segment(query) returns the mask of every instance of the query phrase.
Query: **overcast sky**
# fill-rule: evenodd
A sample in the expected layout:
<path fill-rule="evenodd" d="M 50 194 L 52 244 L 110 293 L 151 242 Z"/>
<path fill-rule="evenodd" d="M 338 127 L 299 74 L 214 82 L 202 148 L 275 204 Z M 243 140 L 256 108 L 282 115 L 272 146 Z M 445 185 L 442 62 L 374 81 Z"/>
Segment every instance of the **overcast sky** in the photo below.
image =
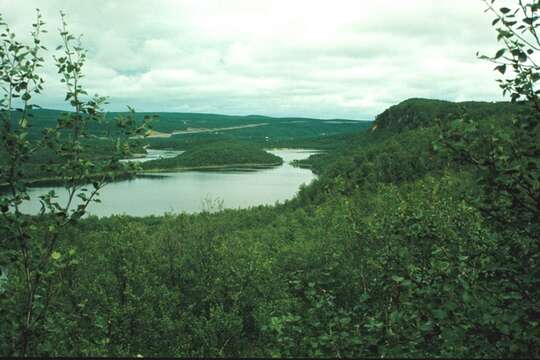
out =
<path fill-rule="evenodd" d="M 488 53 L 497 49 L 496 36 L 490 25 L 491 16 L 484 13 L 484 4 L 479 0 L 379 0 L 375 1 L 307 0 L 177 0 L 63 0 L 0 0 L 0 11 L 13 30 L 25 36 L 30 32 L 35 8 L 40 8 L 46 21 L 49 64 L 46 69 L 46 93 L 38 102 L 44 107 L 63 108 L 63 90 L 55 71 L 51 56 L 58 44 L 59 10 L 66 11 L 71 31 L 83 34 L 83 44 L 89 51 L 84 85 L 92 92 L 110 96 L 108 110 L 123 110 L 129 104 L 139 111 L 173 111 L 334 118 L 371 119 L 389 106 L 411 97 L 424 97 L 451 100 L 501 100 L 492 65 L 475 58 L 476 51 Z"/>

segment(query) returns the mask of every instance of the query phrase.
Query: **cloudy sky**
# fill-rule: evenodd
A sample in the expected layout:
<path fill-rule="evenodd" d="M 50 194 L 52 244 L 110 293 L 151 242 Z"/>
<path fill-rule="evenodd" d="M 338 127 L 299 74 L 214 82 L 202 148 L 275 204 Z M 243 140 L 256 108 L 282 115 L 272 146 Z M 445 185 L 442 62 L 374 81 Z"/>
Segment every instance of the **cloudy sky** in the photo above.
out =
<path fill-rule="evenodd" d="M 325 118 L 371 119 L 387 107 L 410 97 L 424 97 L 451 100 L 501 100 L 492 65 L 475 58 L 476 51 L 489 53 L 497 48 L 494 30 L 490 26 L 491 16 L 484 13 L 484 4 L 479 0 L 381 0 L 373 1 L 351 0 L 314 1 L 309 0 L 70 0 L 0 0 L 0 11 L 13 30 L 25 38 L 30 31 L 35 7 L 41 9 L 49 31 L 45 39 L 50 50 L 48 54 L 49 64 L 45 70 L 47 94 L 38 100 L 41 106 L 64 109 L 62 87 L 56 75 L 51 57 L 58 43 L 59 10 L 66 11 L 71 31 L 83 34 L 83 44 L 89 51 L 84 85 L 92 92 L 110 96 L 108 110 L 123 110 L 128 104 L 140 111 L 172 111 L 235 114 L 259 114 L 275 116 L 307 116 Z"/>

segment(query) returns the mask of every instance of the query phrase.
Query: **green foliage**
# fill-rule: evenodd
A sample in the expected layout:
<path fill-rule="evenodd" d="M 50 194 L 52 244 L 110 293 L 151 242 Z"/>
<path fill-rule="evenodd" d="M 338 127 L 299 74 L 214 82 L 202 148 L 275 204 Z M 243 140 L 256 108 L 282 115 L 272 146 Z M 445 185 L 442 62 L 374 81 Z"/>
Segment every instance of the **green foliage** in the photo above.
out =
<path fill-rule="evenodd" d="M 2 344 L 2 353 L 13 355 L 25 356 L 32 352 L 39 339 L 41 326 L 47 322 L 50 301 L 58 284 L 58 276 L 71 264 L 58 250 L 60 235 L 66 227 L 78 221 L 85 213 L 86 207 L 92 202 L 99 202 L 98 193 L 111 177 L 127 168 L 118 162 L 119 157 L 130 153 L 129 137 L 145 131 L 145 124 L 135 127 L 133 121 L 118 120 L 124 131 L 124 136 L 116 141 L 116 152 L 105 161 L 95 163 L 87 157 L 84 148 L 89 123 L 101 121 L 101 106 L 106 99 L 98 96 L 89 97 L 81 84 L 82 70 L 86 60 L 86 53 L 77 40 L 68 30 L 63 13 L 60 34 L 63 44 L 56 50 L 62 50 L 62 54 L 54 59 L 62 81 L 66 87 L 66 99 L 75 110 L 71 113 L 62 114 L 53 127 L 43 128 L 41 139 L 29 139 L 29 130 L 34 123 L 32 110 L 35 106 L 30 103 L 32 96 L 42 92 L 44 82 L 39 72 L 45 61 L 41 54 L 46 48 L 40 44 L 44 23 L 38 9 L 31 36 L 32 45 L 23 45 L 0 16 L 0 83 L 4 94 L 0 102 L 0 136 L 3 159 L 0 169 L 0 183 L 8 189 L 0 195 L 0 231 L 2 235 L 0 253 L 0 266 L 8 272 L 3 272 L 7 298 L 2 300 L 2 308 L 9 307 L 3 322 L 8 342 Z M 27 191 L 28 181 L 27 171 L 35 171 L 30 160 L 41 152 L 47 152 L 49 157 L 58 160 L 46 162 L 40 170 L 60 180 L 69 193 L 67 203 L 59 203 L 53 191 L 40 197 L 41 209 L 38 217 L 29 217 L 20 211 L 20 204 L 29 198 Z M 75 207 L 73 201 L 80 198 L 80 204 Z M 13 116 L 15 111 L 21 114 L 17 117 Z M 92 187 L 83 187 L 91 182 Z M 90 175 L 99 174 L 97 178 Z"/>
<path fill-rule="evenodd" d="M 98 121 L 90 121 L 85 124 L 86 134 L 81 140 L 83 157 L 97 164 L 106 164 L 111 155 L 117 151 L 116 136 L 120 136 L 127 140 L 118 125 L 126 126 L 137 127 L 151 124 L 155 131 L 168 134 L 189 129 L 196 132 L 178 134 L 168 137 L 130 137 L 129 142 L 129 151 L 136 153 L 144 153 L 146 147 L 158 149 L 197 150 L 219 142 L 224 146 L 215 153 L 227 152 L 226 157 L 239 163 L 276 163 L 280 160 L 270 158 L 258 149 L 263 148 L 284 147 L 325 149 L 338 147 L 348 141 L 348 134 L 367 129 L 371 123 L 366 121 L 338 120 L 326 120 L 303 118 L 277 118 L 258 116 L 230 116 L 214 114 L 180 113 L 159 113 L 152 115 L 148 113 L 113 112 L 105 114 L 99 114 Z M 21 165 L 25 170 L 25 177 L 40 183 L 53 181 L 58 184 L 59 180 L 47 169 L 49 164 L 59 164 L 64 160 L 56 155 L 51 149 L 40 147 L 31 154 L 27 162 Z M 26 138 L 33 143 L 39 142 L 44 130 L 56 126 L 58 118 L 69 117 L 73 113 L 46 109 L 28 109 L 28 116 L 34 119 L 28 128 Z M 11 111 L 11 124 L 18 124 L 21 118 L 21 112 Z M 196 166 L 215 165 L 211 159 L 205 159 L 201 164 L 190 163 L 189 167 Z M 187 166 L 169 161 L 160 165 L 165 168 Z M 7 154 L 0 148 L 0 165 L 7 162 Z M 62 128 L 55 130 L 59 136 L 66 135 L 69 129 Z M 222 155 L 219 164 L 233 164 Z M 229 127 L 241 127 L 233 130 L 220 131 L 216 129 Z M 251 124 L 267 124 L 259 127 L 242 127 Z M 99 178 L 99 167 L 92 170 Z M 243 143 L 246 149 L 233 145 Z M 227 149 L 232 145 L 236 154 Z M 149 131 L 146 135 L 157 133 Z"/>
<path fill-rule="evenodd" d="M 63 271 L 61 286 L 49 306 L 54 310 L 40 331 L 40 344 L 34 353 L 42 355 L 74 355 L 231 356 L 386 357 L 406 354 L 417 357 L 448 356 L 468 357 L 537 356 L 540 336 L 537 316 L 538 280 L 538 245 L 523 233 L 493 231 L 473 202 L 478 189 L 472 174 L 450 172 L 442 176 L 429 176 L 397 185 L 380 183 L 368 192 L 357 189 L 350 194 L 330 197 L 316 207 L 261 207 L 249 210 L 145 218 L 113 217 L 106 219 L 88 218 L 63 235 L 73 242 L 62 242 L 57 261 L 69 262 Z"/>
<path fill-rule="evenodd" d="M 282 163 L 282 159 L 261 149 L 257 146 L 246 143 L 227 141 L 215 141 L 188 150 L 184 153 L 176 157 L 172 158 L 149 161 L 142 164 L 143 169 L 168 169 L 194 167 L 216 166 L 239 165 L 277 165 Z"/>
<path fill-rule="evenodd" d="M 307 141 L 325 143 L 329 151 L 307 161 L 319 175 L 319 180 L 301 190 L 296 198 L 281 206 L 139 218 L 120 216 L 69 221 L 59 231 L 56 225 L 57 212 L 37 217 L 3 215 L 0 237 L 0 354 L 45 356 L 326 357 L 540 357 L 540 248 L 537 214 L 530 196 L 537 191 L 538 139 L 534 93 L 523 92 L 518 73 L 518 81 L 508 84 L 527 101 L 519 104 L 452 103 L 410 100 L 377 117 L 374 131 Z M 234 142 L 200 145 L 213 137 L 193 136 L 184 156 L 199 164 L 225 148 L 231 149 L 222 162 L 259 153 L 261 145 L 250 148 Z M 14 145 L 4 151 L 15 160 L 25 156 L 22 133 L 4 132 Z M 85 118 L 67 116 L 70 132 Z M 515 11 L 506 7 L 498 21 L 504 23 Z M 29 293 L 28 273 L 40 279 Z M 132 117 L 120 120 L 124 126 L 138 125 Z M 10 224 L 25 226 L 19 238 Z M 65 157 L 68 161 L 77 148 L 67 147 Z M 23 336 L 29 337 L 25 351 L 21 350 Z M 507 51 L 497 52 L 495 60 L 503 59 Z M 52 247 L 49 238 L 53 232 L 56 237 Z M 7 166 L 18 166 L 18 162 L 6 161 Z M 77 96 L 69 97 L 82 108 Z M 17 201 L 7 198 L 8 207 Z M 29 308 L 32 322 L 26 322 Z M 12 120 L 3 123 L 10 129 Z"/>
<path fill-rule="evenodd" d="M 493 102 L 476 102 L 470 101 L 457 103 L 448 101 L 412 98 L 404 101 L 396 105 L 392 106 L 376 117 L 371 129 L 375 136 L 381 132 L 392 133 L 396 133 L 421 127 L 432 127 L 435 123 L 440 122 L 445 123 L 459 117 L 463 112 L 467 112 L 472 119 L 477 120 L 485 120 L 494 119 L 501 122 L 510 122 L 511 118 L 517 115 L 530 113 L 530 109 L 525 103 Z"/>
<path fill-rule="evenodd" d="M 147 138 L 143 141 L 155 148 L 171 147 L 184 149 L 210 140 L 235 140 L 280 147 L 293 145 L 299 140 L 308 142 L 334 144 L 333 140 L 326 141 L 326 138 L 346 134 L 354 133 L 368 128 L 371 122 L 339 119 L 328 120 L 309 118 L 280 118 L 254 115 L 246 116 L 235 116 L 216 114 L 192 113 L 177 113 L 165 112 L 151 113 L 139 112 L 133 115 L 136 124 L 140 125 L 144 123 L 145 118 L 151 120 L 153 130 L 166 135 L 174 134 L 167 138 Z M 121 130 L 116 125 L 116 119 L 120 116 L 126 116 L 127 112 L 109 112 L 103 115 L 99 123 L 89 123 L 87 128 L 90 137 L 96 139 L 107 139 L 121 134 Z M 66 111 L 47 109 L 31 109 L 32 118 L 39 119 L 28 130 L 28 138 L 33 139 L 39 139 L 43 128 L 54 127 L 58 118 Z M 19 121 L 21 115 L 17 112 L 13 112 L 13 122 Z M 247 125 L 261 125 L 254 127 L 244 127 Z M 239 127 L 235 129 L 227 129 L 232 127 Z"/>
<path fill-rule="evenodd" d="M 504 74 L 506 66 L 511 67 L 513 71 L 512 76 L 498 81 L 504 94 L 510 95 L 512 101 L 525 100 L 526 112 L 515 117 L 508 126 L 495 125 L 483 126 L 470 117 L 467 113 L 451 126 L 444 129 L 441 140 L 454 155 L 478 168 L 481 173 L 480 181 L 484 197 L 481 205 L 488 216 L 501 226 L 519 225 L 539 240 L 540 230 L 540 102 L 537 82 L 540 78 L 540 73 L 534 57 L 540 49 L 540 43 L 536 29 L 539 23 L 538 12 L 540 8 L 537 2 L 521 2 L 513 9 L 505 7 L 498 9 L 494 8 L 495 1 L 486 2 L 488 8 L 496 17 L 492 24 L 497 25 L 498 40 L 505 45 L 492 57 L 484 56 L 480 57 L 499 65 L 495 68 Z"/>

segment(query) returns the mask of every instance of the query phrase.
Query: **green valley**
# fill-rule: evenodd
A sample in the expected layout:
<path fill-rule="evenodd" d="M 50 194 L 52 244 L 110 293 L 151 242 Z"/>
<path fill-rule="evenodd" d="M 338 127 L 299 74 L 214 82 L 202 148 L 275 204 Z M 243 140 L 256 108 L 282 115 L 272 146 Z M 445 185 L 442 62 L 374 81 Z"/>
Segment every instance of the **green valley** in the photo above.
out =
<path fill-rule="evenodd" d="M 114 3 L 91 5 L 101 11 L 88 21 L 106 35 L 86 52 L 61 13 L 60 41 L 54 60 L 71 112 L 36 108 L 31 102 L 43 92 L 46 47 L 41 44 L 44 22 L 38 9 L 29 44 L 23 44 L 0 17 L 0 231 L 0 357 L 401 358 L 540 358 L 540 68 L 536 63 L 539 50 L 540 1 L 484 1 L 501 48 L 490 56 L 478 55 L 501 75 L 497 83 L 509 101 L 451 101 L 413 97 L 382 107 L 404 91 L 446 95 L 450 100 L 489 94 L 458 42 L 482 43 L 475 9 L 469 2 L 446 5 L 414 2 L 375 5 L 364 1 L 359 9 L 349 4 L 327 8 L 288 5 L 285 12 L 250 2 L 249 16 L 236 16 L 242 10 L 206 4 L 193 15 L 193 5 L 166 4 L 171 19 L 154 3 L 145 22 L 136 22 L 143 11 Z M 116 85 L 120 99 L 145 89 L 141 104 L 175 103 L 185 96 L 186 105 L 249 109 L 244 102 L 262 103 L 269 110 L 303 109 L 304 113 L 324 113 L 330 109 L 380 109 L 373 121 L 161 112 L 104 113 L 107 98 L 89 96 L 84 84 L 88 53 L 98 59 L 88 67 L 105 87 Z M 115 31 L 107 30 L 103 19 L 114 9 Z M 95 49 L 108 46 L 122 54 L 119 60 Z M 366 84 L 367 92 L 354 95 L 358 81 Z M 127 11 L 128 25 L 118 19 L 118 10 Z M 376 85 L 388 75 L 391 80 L 383 91 Z M 289 19 L 305 19 L 287 30 Z M 184 23 L 181 9 L 194 16 Z M 128 44 L 143 39 L 135 52 Z M 479 86 L 457 91 L 464 84 Z M 241 27 L 243 36 L 231 36 Z"/>
<path fill-rule="evenodd" d="M 417 356 L 526 355 L 537 349 L 535 302 L 519 300 L 538 297 L 535 280 L 538 222 L 530 220 L 500 227 L 485 215 L 478 202 L 483 187 L 474 180 L 481 175 L 472 167 L 433 148 L 441 130 L 437 125 L 401 129 L 401 124 L 378 128 L 379 121 L 385 121 L 384 113 L 374 122 L 372 130 L 335 139 L 335 150 L 313 157 L 309 162 L 320 175 L 314 183 L 302 189 L 296 198 L 278 207 L 263 206 L 246 210 L 226 210 L 216 213 L 138 218 L 119 216 L 86 219 L 62 233 L 54 263 L 63 279 L 49 305 L 55 312 L 36 331 L 40 337 L 39 353 L 119 356 L 128 353 L 167 356 L 277 356 L 311 356 L 330 355 L 359 356 L 413 354 Z M 406 112 L 413 122 L 430 109 L 431 101 L 415 104 L 416 113 Z M 205 151 L 215 152 L 222 144 L 218 142 L 186 157 L 203 159 Z M 2 296 L 3 305 L 16 311 L 19 299 Z M 78 328 L 76 336 L 58 338 L 57 335 Z M 185 165 L 180 157 L 161 161 Z M 182 334 L 182 339 L 162 334 L 162 332 Z M 482 105 L 490 111 L 502 104 Z M 36 233 L 47 223 L 38 222 Z"/>

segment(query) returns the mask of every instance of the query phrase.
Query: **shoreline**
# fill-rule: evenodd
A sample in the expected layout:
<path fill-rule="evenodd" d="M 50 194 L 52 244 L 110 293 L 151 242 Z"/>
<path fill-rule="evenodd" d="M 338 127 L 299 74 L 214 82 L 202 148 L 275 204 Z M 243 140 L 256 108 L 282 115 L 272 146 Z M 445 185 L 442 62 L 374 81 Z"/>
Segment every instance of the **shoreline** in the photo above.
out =
<path fill-rule="evenodd" d="M 215 165 L 190 166 L 184 167 L 161 168 L 151 169 L 144 169 L 140 171 L 131 173 L 119 173 L 111 182 L 127 180 L 148 174 L 189 171 L 198 170 L 215 170 L 238 169 L 246 169 L 250 168 L 259 169 L 263 169 L 270 168 L 282 165 L 285 162 L 281 161 L 282 162 L 268 163 L 241 163 L 237 164 Z M 45 177 L 43 178 L 35 178 L 27 180 L 26 183 L 28 187 L 55 186 L 62 186 L 63 180 L 57 177 Z M 90 175 L 90 179 L 99 178 L 106 174 L 100 173 Z M 0 193 L 7 188 L 7 183 L 0 184 Z"/>
<path fill-rule="evenodd" d="M 217 169 L 240 168 L 261 168 L 259 169 L 275 167 L 281 165 L 285 162 L 281 161 L 282 162 L 270 163 L 240 163 L 236 164 L 214 165 L 204 165 L 196 166 L 176 167 L 167 168 L 145 169 L 137 174 L 151 173 L 168 172 L 176 172 L 196 170 L 208 170 Z"/>

